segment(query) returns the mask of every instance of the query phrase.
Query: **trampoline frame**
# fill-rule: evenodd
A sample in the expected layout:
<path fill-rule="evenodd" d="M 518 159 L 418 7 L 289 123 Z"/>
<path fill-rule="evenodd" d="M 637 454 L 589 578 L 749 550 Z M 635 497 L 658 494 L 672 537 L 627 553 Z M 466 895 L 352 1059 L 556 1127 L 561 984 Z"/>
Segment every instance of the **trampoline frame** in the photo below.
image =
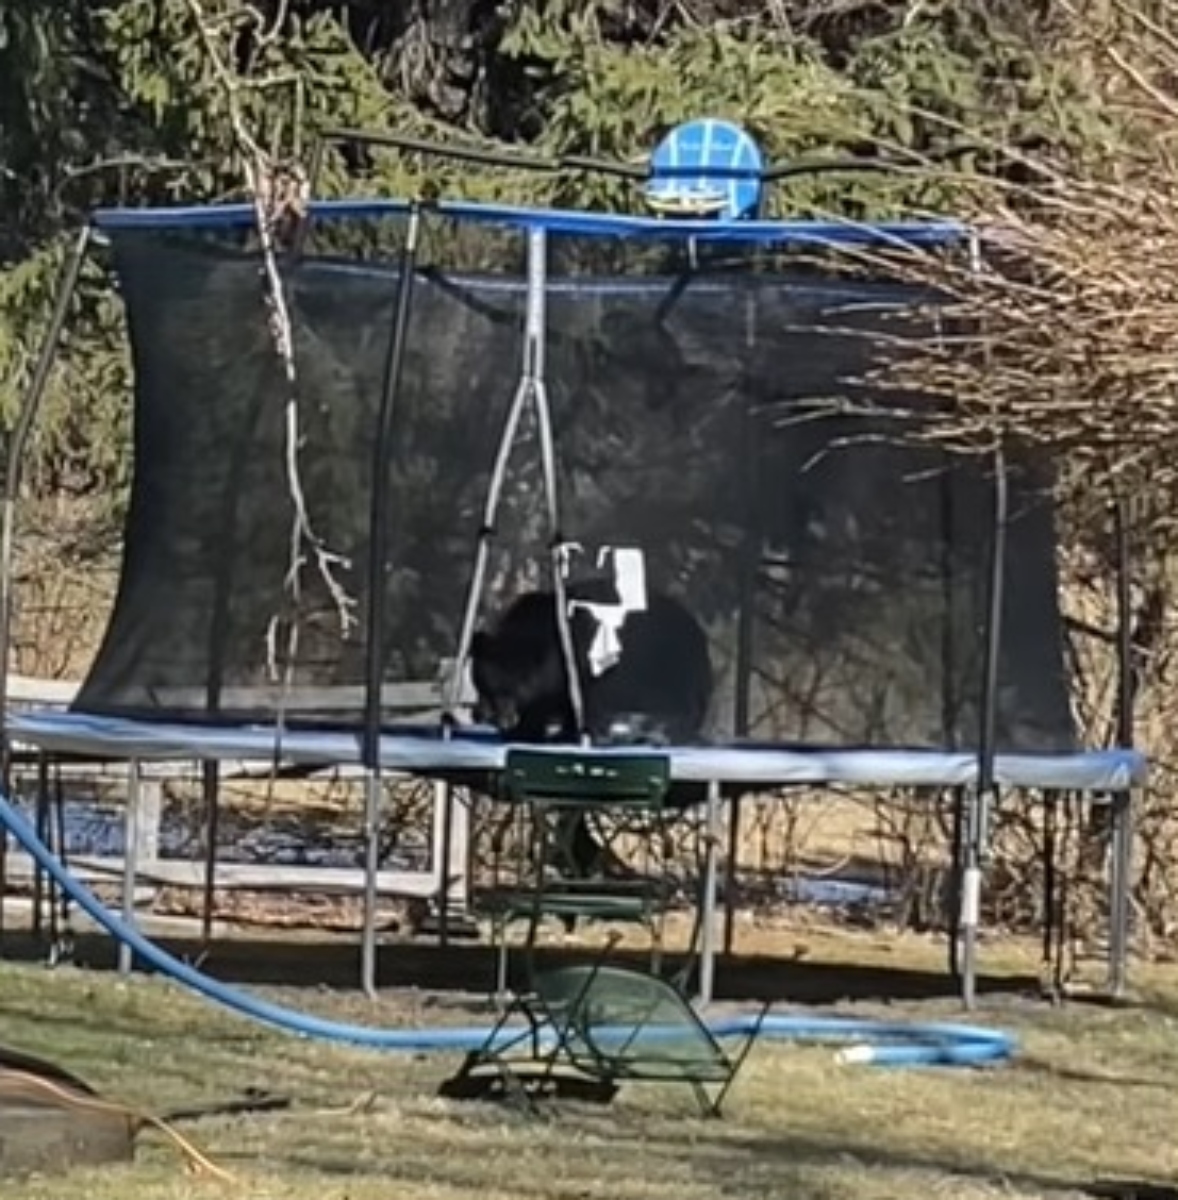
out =
<path fill-rule="evenodd" d="M 545 308 L 547 232 L 610 232 L 623 236 L 680 237 L 688 243 L 730 240 L 824 245 L 845 244 L 965 243 L 974 269 L 982 264 L 979 234 L 954 222 L 903 222 L 873 225 L 755 219 L 736 222 L 660 219 L 413 198 L 407 201 L 312 202 L 296 243 L 298 247 L 317 218 L 408 215 L 408 231 L 401 265 L 410 286 L 400 287 L 382 394 L 374 463 L 387 462 L 406 338 L 420 226 L 428 215 L 512 225 L 526 230 L 528 257 L 525 328 L 520 377 L 497 453 L 478 542 L 447 708 L 460 685 L 481 597 L 494 518 L 520 417 L 530 398 L 538 419 L 551 546 L 551 572 L 566 663 L 573 660 L 560 564 L 561 538 L 555 479 L 555 457 L 544 377 Z M 54 310 L 10 443 L 0 522 L 0 774 L 9 789 L 13 739 L 27 740 L 36 723 L 9 719 L 8 686 L 12 598 L 12 557 L 23 457 L 41 405 L 70 304 L 95 231 L 105 224 L 157 228 L 178 224 L 245 225 L 255 221 L 252 205 L 97 212 L 81 231 L 62 268 Z M 976 1002 L 978 932 L 983 873 L 988 858 L 989 821 L 998 786 L 995 743 L 996 683 L 1004 590 L 1004 551 L 1008 516 L 1005 448 L 997 435 L 992 449 L 993 499 L 983 674 L 975 778 L 958 790 L 961 828 L 960 907 L 950 958 L 967 1009 Z M 377 987 L 375 930 L 377 830 L 381 792 L 380 648 L 382 604 L 369 604 L 365 717 L 360 758 L 368 777 L 365 809 L 366 873 L 362 982 L 369 994 Z M 1109 990 L 1118 995 L 1126 985 L 1132 834 L 1132 791 L 1144 778 L 1144 761 L 1125 790 L 1111 793 Z M 538 170 L 570 169 L 595 170 L 632 178 L 646 173 L 627 165 L 568 159 L 555 163 L 417 141 L 399 136 L 346 130 L 328 134 L 316 144 L 312 170 L 313 185 L 327 140 L 383 144 L 444 157 L 466 158 Z M 1133 755 L 1132 712 L 1134 697 L 1130 638 L 1128 542 L 1123 499 L 1114 496 L 1118 617 L 1118 740 L 1125 755 Z M 725 781 L 712 777 L 706 787 L 707 850 L 700 976 L 701 1001 L 711 1000 L 714 978 L 719 816 Z M 768 167 L 762 182 L 817 170 L 881 169 L 881 163 L 852 160 Z M 380 470 L 373 484 L 370 580 L 379 580 L 383 561 Z M 571 697 L 579 725 L 583 709 L 575 671 L 570 670 Z M 445 764 L 412 772 L 437 778 L 449 773 Z M 180 755 L 164 755 L 191 760 L 195 746 Z M 220 755 L 200 754 L 213 765 Z M 52 744 L 51 732 L 37 744 Z"/>

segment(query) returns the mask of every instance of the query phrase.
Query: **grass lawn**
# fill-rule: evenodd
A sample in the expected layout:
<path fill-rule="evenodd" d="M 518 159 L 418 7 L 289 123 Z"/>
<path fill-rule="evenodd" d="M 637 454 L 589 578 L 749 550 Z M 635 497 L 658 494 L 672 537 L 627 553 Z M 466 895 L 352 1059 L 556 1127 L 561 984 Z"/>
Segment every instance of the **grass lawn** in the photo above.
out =
<path fill-rule="evenodd" d="M 456 1060 L 443 1055 L 397 1055 L 305 1042 L 248 1023 L 155 978 L 122 981 L 108 972 L 0 964 L 0 1042 L 48 1057 L 94 1084 L 105 1096 L 158 1111 L 234 1096 L 250 1086 L 283 1092 L 293 1101 L 286 1111 L 207 1119 L 181 1128 L 212 1160 L 235 1176 L 231 1184 L 188 1174 L 174 1148 L 156 1131 L 140 1134 L 136 1163 L 23 1182 L 0 1181 L 4 1200 L 139 1200 L 215 1196 L 328 1200 L 701 1200 L 705 1197 L 880 1198 L 1068 1195 L 1109 1177 L 1178 1181 L 1178 969 L 1138 968 L 1135 973 L 1136 1004 L 1118 1010 L 1075 1003 L 1058 1009 L 1014 996 L 990 996 L 975 1020 L 1017 1032 L 1023 1049 L 1014 1064 L 983 1070 L 903 1070 L 837 1065 L 830 1048 L 764 1042 L 755 1048 L 719 1122 L 698 1118 L 689 1091 L 654 1085 L 625 1087 L 611 1108 L 565 1105 L 538 1120 L 488 1104 L 442 1101 L 433 1094 Z M 378 1024 L 476 1023 L 488 1016 L 479 997 L 392 990 L 375 1004 L 347 992 L 269 986 L 256 991 L 316 1013 Z M 919 1020 L 962 1019 L 955 1001 L 943 999 L 908 1003 L 843 1005 L 842 1012 Z M 897 967 L 929 959 L 928 943 L 899 938 L 886 955 Z M 852 962 L 872 949 L 869 935 L 839 935 L 839 952 Z M 789 964 L 781 973 L 787 1012 Z"/>

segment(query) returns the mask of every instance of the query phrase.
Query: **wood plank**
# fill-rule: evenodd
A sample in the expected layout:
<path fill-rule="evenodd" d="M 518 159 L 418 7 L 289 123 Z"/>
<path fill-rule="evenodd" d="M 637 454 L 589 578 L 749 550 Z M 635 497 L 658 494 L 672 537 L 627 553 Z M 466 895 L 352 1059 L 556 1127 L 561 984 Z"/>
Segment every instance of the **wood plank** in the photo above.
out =
<path fill-rule="evenodd" d="M 346 895 L 363 892 L 365 876 L 360 868 L 303 867 L 263 864 L 217 863 L 216 883 L 217 889 L 263 891 L 298 891 Z M 137 882 L 164 886 L 203 888 L 205 878 L 203 861 L 157 859 L 137 870 Z M 437 890 L 437 882 L 429 872 L 379 871 L 377 875 L 377 892 L 382 895 L 418 898 L 433 896 Z M 124 868 L 122 857 L 106 857 L 74 856 L 69 861 L 70 873 L 88 872 L 93 879 L 121 880 Z"/>
<path fill-rule="evenodd" d="M 60 705 L 64 706 L 73 703 L 81 687 L 80 682 L 71 680 L 49 679 L 31 677 L 17 674 L 8 676 L 7 689 L 7 696 L 10 701 L 19 703 L 50 706 Z"/>
<path fill-rule="evenodd" d="M 54 764 L 54 770 L 64 780 L 126 784 L 128 777 L 128 760 L 90 762 L 84 759 L 68 759 Z M 201 759 L 144 760 L 140 761 L 140 774 L 145 779 L 164 781 L 192 782 L 199 773 Z M 222 781 L 241 780 L 268 781 L 274 773 L 274 760 L 220 759 L 220 777 Z M 296 779 L 300 782 L 333 782 L 345 780 L 359 783 L 367 777 L 367 769 L 357 764 L 342 764 L 335 766 L 310 768 Z M 18 763 L 13 766 L 13 778 L 32 784 L 36 783 L 38 775 L 35 765 Z M 384 767 L 381 774 L 389 781 L 413 778 L 412 774 Z"/>

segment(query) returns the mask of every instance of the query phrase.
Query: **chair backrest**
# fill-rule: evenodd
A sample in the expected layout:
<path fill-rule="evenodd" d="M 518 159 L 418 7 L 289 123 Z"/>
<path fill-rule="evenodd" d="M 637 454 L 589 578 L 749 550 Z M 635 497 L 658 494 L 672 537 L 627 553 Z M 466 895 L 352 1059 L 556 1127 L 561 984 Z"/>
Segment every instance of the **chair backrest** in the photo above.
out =
<path fill-rule="evenodd" d="M 662 808 L 670 783 L 670 760 L 666 754 L 630 752 L 602 754 L 584 750 L 556 751 L 513 748 L 507 752 L 503 785 L 507 798 L 518 803 L 565 807 L 593 807 L 656 811 Z"/>
<path fill-rule="evenodd" d="M 536 991 L 555 1016 L 557 1012 L 586 1047 L 607 1058 L 614 1052 L 640 1056 L 648 1060 L 709 1062 L 725 1059 L 724 1051 L 688 1000 L 667 981 L 657 976 L 613 966 L 578 965 L 541 973 L 535 980 Z"/>

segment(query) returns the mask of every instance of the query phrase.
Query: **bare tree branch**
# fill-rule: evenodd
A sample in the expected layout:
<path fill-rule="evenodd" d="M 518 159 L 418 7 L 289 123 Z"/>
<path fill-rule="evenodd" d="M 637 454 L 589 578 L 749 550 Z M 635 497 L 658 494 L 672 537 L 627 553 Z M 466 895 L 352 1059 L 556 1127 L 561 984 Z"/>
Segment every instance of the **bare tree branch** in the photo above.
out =
<path fill-rule="evenodd" d="M 327 546 L 313 528 L 300 473 L 300 427 L 299 386 L 292 324 L 286 293 L 278 263 L 276 232 L 281 222 L 302 212 L 307 200 L 305 178 L 278 167 L 249 129 L 241 102 L 241 81 L 220 53 L 209 18 L 199 0 L 185 0 L 223 94 L 234 142 L 240 155 L 260 243 L 270 329 L 287 384 L 286 423 L 286 474 L 294 512 L 290 543 L 290 558 L 285 583 L 296 611 L 301 598 L 302 574 L 310 559 L 336 607 L 342 636 L 347 638 L 355 622 L 355 604 L 336 574 L 351 565 Z M 267 639 L 271 674 L 277 678 L 279 616 L 271 621 Z M 298 644 L 297 621 L 291 621 L 287 631 L 286 678 L 293 669 Z"/>

